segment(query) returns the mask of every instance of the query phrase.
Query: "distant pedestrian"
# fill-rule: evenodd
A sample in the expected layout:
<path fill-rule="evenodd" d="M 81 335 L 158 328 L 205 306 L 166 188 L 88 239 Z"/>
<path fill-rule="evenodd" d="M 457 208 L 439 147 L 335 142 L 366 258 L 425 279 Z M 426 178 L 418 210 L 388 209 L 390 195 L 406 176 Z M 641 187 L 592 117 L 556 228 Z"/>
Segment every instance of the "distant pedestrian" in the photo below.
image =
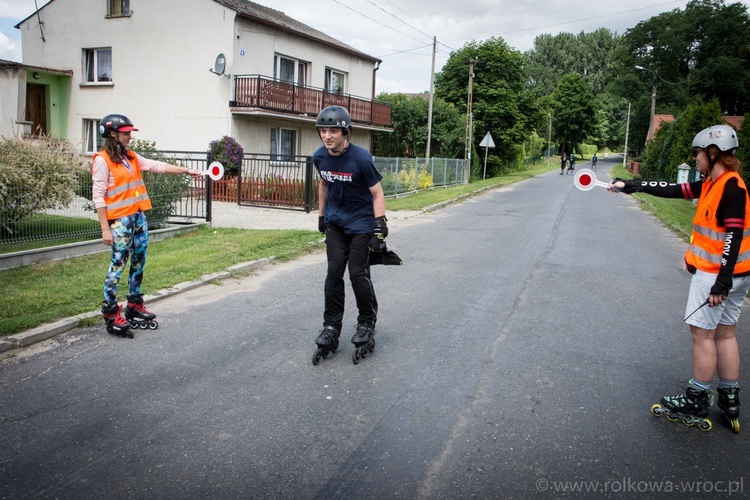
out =
<path fill-rule="evenodd" d="M 598 158 L 596 153 L 595 152 L 591 159 L 592 169 L 595 170 L 596 170 L 597 166 Z"/>
<path fill-rule="evenodd" d="M 560 159 L 560 169 L 561 167 L 560 175 L 562 175 L 565 173 L 565 169 L 567 164 L 567 155 L 565 151 L 563 151 L 561 156 Z"/>
<path fill-rule="evenodd" d="M 574 153 L 571 153 L 569 159 L 569 164 L 566 174 L 569 172 L 574 172 L 575 166 L 575 158 Z"/>

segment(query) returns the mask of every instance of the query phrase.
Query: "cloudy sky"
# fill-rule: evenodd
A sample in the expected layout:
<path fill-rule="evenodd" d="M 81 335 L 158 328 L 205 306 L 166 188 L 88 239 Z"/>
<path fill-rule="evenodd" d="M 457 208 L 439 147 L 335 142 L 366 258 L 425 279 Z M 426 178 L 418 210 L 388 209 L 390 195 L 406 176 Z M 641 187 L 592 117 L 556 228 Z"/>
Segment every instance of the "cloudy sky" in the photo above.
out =
<path fill-rule="evenodd" d="M 688 1 L 647 0 L 389 0 L 256 0 L 256 2 L 284 12 L 289 16 L 384 61 L 377 75 L 377 92 L 427 92 L 430 86 L 432 37 L 437 36 L 438 45 L 435 60 L 435 70 L 439 71 L 451 52 L 474 40 L 481 41 L 493 37 L 501 37 L 513 48 L 523 52 L 532 48 L 534 38 L 540 34 L 591 32 L 603 26 L 621 35 L 639 22 L 664 12 L 684 8 Z M 12 27 L 35 11 L 35 0 L 0 0 L 0 59 L 21 61 L 20 31 Z M 137 12 L 137 0 L 131 0 L 131 6 Z M 40 7 L 48 0 L 36 0 Z M 750 5 L 750 0 L 740 0 L 746 6 Z"/>

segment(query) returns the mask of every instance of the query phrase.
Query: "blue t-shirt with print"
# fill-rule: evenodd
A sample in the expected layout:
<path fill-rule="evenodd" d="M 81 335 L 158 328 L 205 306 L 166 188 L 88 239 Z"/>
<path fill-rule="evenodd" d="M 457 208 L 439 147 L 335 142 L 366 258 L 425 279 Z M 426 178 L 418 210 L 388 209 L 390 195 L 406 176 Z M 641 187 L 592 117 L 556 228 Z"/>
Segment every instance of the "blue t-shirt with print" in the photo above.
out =
<path fill-rule="evenodd" d="M 324 219 L 327 224 L 334 224 L 342 227 L 346 234 L 366 234 L 372 232 L 374 223 L 373 199 L 370 188 L 380 182 L 382 177 L 375 167 L 374 161 L 368 150 L 350 143 L 347 148 L 341 155 L 332 156 L 324 146 L 317 149 L 312 156 L 313 162 L 320 176 L 326 183 L 328 194 L 324 210 Z"/>

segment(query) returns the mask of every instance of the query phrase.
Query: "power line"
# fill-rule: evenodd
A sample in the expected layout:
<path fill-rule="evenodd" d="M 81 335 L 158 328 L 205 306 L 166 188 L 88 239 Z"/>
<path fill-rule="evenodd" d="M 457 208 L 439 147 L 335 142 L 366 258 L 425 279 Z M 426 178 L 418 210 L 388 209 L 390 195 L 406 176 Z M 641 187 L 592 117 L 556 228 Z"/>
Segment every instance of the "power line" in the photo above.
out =
<path fill-rule="evenodd" d="M 346 5 L 338 0 L 332 0 L 333 2 L 338 4 L 380 25 L 386 28 L 402 35 L 413 40 L 418 42 L 422 42 L 422 41 L 408 35 L 379 21 L 362 13 L 347 5 Z"/>
<path fill-rule="evenodd" d="M 367 0 L 368 2 L 385 13 L 391 16 L 405 25 L 413 29 L 423 35 L 429 38 L 433 38 L 431 36 L 426 34 L 408 23 L 402 20 L 393 14 L 387 11 L 375 3 L 371 0 Z"/>
<path fill-rule="evenodd" d="M 522 32 L 548 28 L 572 24 L 614 16 L 625 14 L 638 11 L 650 9 L 656 7 L 661 7 L 667 5 L 684 2 L 684 0 L 674 0 L 669 2 L 638 8 L 607 14 L 586 18 L 541 26 L 526 28 L 489 35 L 490 37 L 497 36 L 502 36 Z M 469 38 L 462 39 L 457 39 L 452 41 L 458 41 L 469 40 Z M 485 38 L 485 36 L 481 36 L 477 37 L 473 37 L 470 39 L 481 38 Z"/>

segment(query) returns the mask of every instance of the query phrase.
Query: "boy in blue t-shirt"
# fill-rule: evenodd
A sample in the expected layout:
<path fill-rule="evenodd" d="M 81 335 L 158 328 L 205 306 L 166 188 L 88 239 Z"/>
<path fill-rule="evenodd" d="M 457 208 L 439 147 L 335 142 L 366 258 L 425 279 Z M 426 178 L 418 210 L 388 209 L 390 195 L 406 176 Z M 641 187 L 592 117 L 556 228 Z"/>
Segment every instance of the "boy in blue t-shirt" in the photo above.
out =
<path fill-rule="evenodd" d="M 322 110 L 317 117 L 316 126 L 323 145 L 314 152 L 312 159 L 320 177 L 318 192 L 319 198 L 319 231 L 326 235 L 326 247 L 328 267 L 325 283 L 325 303 L 323 329 L 315 342 L 320 347 L 312 360 L 316 365 L 320 358 L 337 349 L 343 320 L 345 290 L 344 273 L 347 266 L 358 309 L 357 326 L 352 341 L 358 349 L 362 348 L 372 350 L 378 306 L 370 276 L 369 265 L 370 250 L 385 250 L 385 239 L 388 233 L 385 214 L 385 199 L 381 183 L 382 176 L 376 169 L 372 156 L 366 149 L 350 143 L 351 118 L 349 113 L 344 107 L 332 106 Z"/>

